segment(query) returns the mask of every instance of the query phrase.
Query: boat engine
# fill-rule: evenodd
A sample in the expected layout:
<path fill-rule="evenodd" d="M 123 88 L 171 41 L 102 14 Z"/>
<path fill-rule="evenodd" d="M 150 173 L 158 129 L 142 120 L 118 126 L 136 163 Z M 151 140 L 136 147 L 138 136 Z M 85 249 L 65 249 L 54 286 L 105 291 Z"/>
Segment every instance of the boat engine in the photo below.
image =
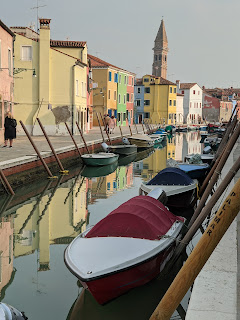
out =
<path fill-rule="evenodd" d="M 123 143 L 127 145 L 131 145 L 130 144 L 129 140 L 125 137 L 123 137 L 122 140 Z"/>

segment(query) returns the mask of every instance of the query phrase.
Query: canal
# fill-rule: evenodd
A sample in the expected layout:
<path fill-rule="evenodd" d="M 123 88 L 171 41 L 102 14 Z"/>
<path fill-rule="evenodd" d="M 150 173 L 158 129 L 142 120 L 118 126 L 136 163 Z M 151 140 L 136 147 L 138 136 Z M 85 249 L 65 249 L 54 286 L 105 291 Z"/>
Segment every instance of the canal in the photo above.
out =
<path fill-rule="evenodd" d="M 171 158 L 180 161 L 189 153 L 201 153 L 200 133 L 196 131 L 176 134 L 168 138 L 167 141 L 153 150 L 138 152 L 136 158 L 123 158 L 118 165 L 100 169 L 93 172 L 91 169 L 71 168 L 69 175 L 60 177 L 56 180 L 41 180 L 36 183 L 19 188 L 13 198 L 1 195 L 0 206 L 0 300 L 11 305 L 24 312 L 29 320 L 63 320 L 67 319 L 108 320 L 133 319 L 144 320 L 148 319 L 175 276 L 184 261 L 184 257 L 176 264 L 176 268 L 163 278 L 160 277 L 141 287 L 135 289 L 103 306 L 98 305 L 91 295 L 83 289 L 77 280 L 66 267 L 63 260 L 64 250 L 69 243 L 89 225 L 94 225 L 122 203 L 137 195 L 142 181 L 147 181 L 167 166 L 167 160 Z M 174 314 L 172 319 L 181 319 L 180 315 L 186 311 L 190 293 L 189 291 L 183 300 L 180 308 Z"/>

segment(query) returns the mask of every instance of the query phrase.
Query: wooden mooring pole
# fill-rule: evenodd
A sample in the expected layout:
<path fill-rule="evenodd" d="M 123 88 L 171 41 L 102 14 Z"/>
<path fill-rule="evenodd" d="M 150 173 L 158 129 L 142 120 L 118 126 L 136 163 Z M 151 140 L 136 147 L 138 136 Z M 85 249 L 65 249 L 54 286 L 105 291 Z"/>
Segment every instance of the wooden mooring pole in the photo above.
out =
<path fill-rule="evenodd" d="M 104 136 L 103 133 L 100 122 L 99 117 L 97 111 L 96 114 L 99 126 L 102 137 L 103 142 L 105 142 Z"/>
<path fill-rule="evenodd" d="M 65 121 L 65 125 L 67 129 L 67 131 L 68 131 L 71 138 L 73 142 L 80 157 L 81 159 L 81 154 L 77 144 L 71 132 L 69 127 Z"/>
<path fill-rule="evenodd" d="M 142 124 L 143 133 L 145 134 L 145 131 L 143 123 Z"/>
<path fill-rule="evenodd" d="M 129 124 L 129 128 L 131 136 L 132 136 L 132 132 L 131 127 Z"/>
<path fill-rule="evenodd" d="M 123 135 L 121 125 L 119 125 L 120 132 L 121 136 L 122 139 L 123 137 Z"/>
<path fill-rule="evenodd" d="M 55 178 L 52 174 L 45 161 L 42 157 L 38 149 L 32 139 L 25 126 L 21 120 L 19 121 L 24 131 L 33 147 L 37 154 L 45 169 L 48 174 L 49 178 Z"/>
<path fill-rule="evenodd" d="M 105 130 L 109 141 L 112 146 L 112 142 L 110 138 L 107 126 L 106 122 L 103 118 L 101 112 L 100 114 L 102 122 L 105 127 Z"/>
<path fill-rule="evenodd" d="M 66 173 L 64 174 L 68 173 L 68 171 L 64 169 L 60 160 L 57 154 L 56 153 L 54 148 L 44 128 L 39 118 L 37 118 L 37 120 L 42 131 L 46 139 L 53 154 L 56 160 L 61 171 L 59 172 L 64 173 Z"/>
<path fill-rule="evenodd" d="M 150 320 L 168 320 L 174 312 L 178 306 L 193 283 L 195 279 L 224 235 L 239 212 L 240 208 L 240 199 L 239 195 L 240 191 L 240 178 L 238 180 L 221 207 L 213 218 L 205 232 L 200 239 L 190 255 L 165 294 L 159 304 L 150 318 Z"/>
<path fill-rule="evenodd" d="M 2 180 L 4 188 L 6 189 L 6 191 L 12 195 L 14 195 L 15 194 L 5 175 L 6 174 L 4 174 L 2 169 L 0 169 L 0 176 Z"/>
<path fill-rule="evenodd" d="M 86 149 L 88 153 L 89 154 L 90 154 L 87 144 L 83 135 L 82 131 L 79 126 L 78 122 L 76 122 L 76 125 L 78 129 L 82 139 L 84 143 Z"/>

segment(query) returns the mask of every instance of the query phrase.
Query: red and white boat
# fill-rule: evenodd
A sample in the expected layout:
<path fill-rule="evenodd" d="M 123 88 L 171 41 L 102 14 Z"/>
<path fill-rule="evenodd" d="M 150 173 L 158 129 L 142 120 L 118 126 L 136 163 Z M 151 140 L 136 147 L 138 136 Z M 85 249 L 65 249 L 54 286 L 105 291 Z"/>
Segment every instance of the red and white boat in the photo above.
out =
<path fill-rule="evenodd" d="M 145 196 L 141 195 L 133 198 L 121 205 L 96 224 L 95 226 L 75 238 L 66 249 L 64 255 L 65 263 L 71 272 L 81 281 L 82 285 L 90 291 L 99 304 L 103 304 L 119 296 L 135 287 L 143 285 L 157 276 L 163 269 L 166 263 L 170 258 L 176 245 L 176 241 L 179 237 L 184 223 L 184 218 L 173 215 L 161 202 L 150 196 Z"/>

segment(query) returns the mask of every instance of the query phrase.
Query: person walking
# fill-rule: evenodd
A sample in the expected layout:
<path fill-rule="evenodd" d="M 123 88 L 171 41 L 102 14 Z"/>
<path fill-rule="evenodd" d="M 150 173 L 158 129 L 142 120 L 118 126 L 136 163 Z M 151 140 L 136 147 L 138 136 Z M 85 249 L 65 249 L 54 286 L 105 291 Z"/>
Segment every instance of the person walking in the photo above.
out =
<path fill-rule="evenodd" d="M 109 125 L 110 119 L 111 119 L 109 115 L 107 114 L 105 118 L 105 124 L 106 128 L 105 128 L 107 133 L 109 133 Z"/>
<path fill-rule="evenodd" d="M 10 144 L 9 147 L 11 148 L 13 143 L 13 139 L 17 138 L 16 137 L 16 131 L 17 121 L 15 120 L 10 112 L 7 112 L 5 119 L 4 126 L 4 146 L 2 147 L 7 147 L 8 139 Z"/>
<path fill-rule="evenodd" d="M 110 134 L 114 133 L 115 125 L 116 127 L 116 122 L 114 116 L 111 116 L 110 120 L 109 121 L 109 126 Z"/>

